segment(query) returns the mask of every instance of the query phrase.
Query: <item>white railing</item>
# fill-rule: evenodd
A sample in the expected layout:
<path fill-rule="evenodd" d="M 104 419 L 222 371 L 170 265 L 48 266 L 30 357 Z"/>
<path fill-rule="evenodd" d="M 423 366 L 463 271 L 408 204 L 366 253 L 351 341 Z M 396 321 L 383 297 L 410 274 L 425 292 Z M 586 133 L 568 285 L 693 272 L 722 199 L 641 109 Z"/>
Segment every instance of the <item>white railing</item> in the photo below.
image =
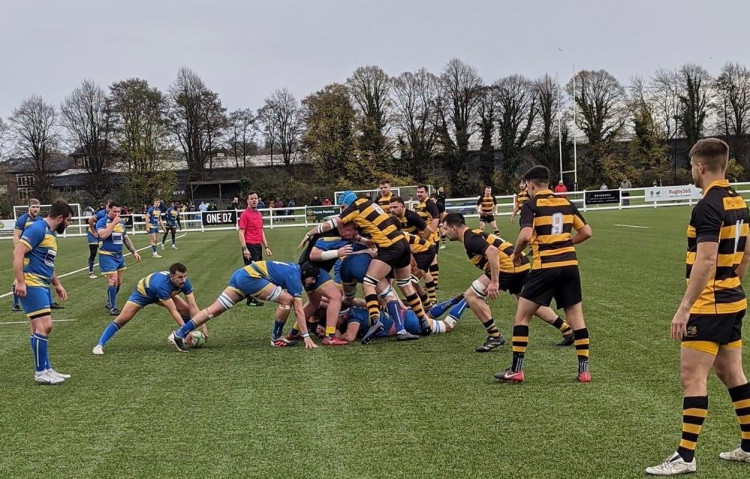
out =
<path fill-rule="evenodd" d="M 644 208 L 653 208 L 671 206 L 687 206 L 695 204 L 699 198 L 691 197 L 680 199 L 653 199 L 648 196 L 649 188 L 632 188 L 609 191 L 620 191 L 618 203 L 602 204 L 586 204 L 586 196 L 602 192 L 597 190 L 567 192 L 563 194 L 570 199 L 584 212 L 591 211 Z M 264 226 L 270 229 L 289 227 L 310 227 L 319 223 L 323 217 L 340 212 L 339 206 L 313 207 L 305 206 L 278 208 L 267 208 L 259 210 L 263 214 Z M 229 213 L 233 215 L 233 222 L 227 224 L 205 225 L 202 219 L 202 213 L 198 211 L 179 213 L 183 232 L 197 232 L 237 230 L 240 216 L 243 210 L 221 210 L 206 212 L 211 214 L 220 213 Z M 477 196 L 471 197 L 446 199 L 446 212 L 457 211 L 471 218 L 479 216 L 476 209 Z M 85 236 L 88 225 L 88 217 L 76 216 L 63 236 L 68 237 Z M 495 196 L 498 202 L 495 214 L 501 216 L 511 215 L 513 210 L 515 195 Z M 128 230 L 130 234 L 146 234 L 144 214 L 133 214 L 132 228 Z M 732 183 L 733 187 L 746 201 L 750 200 L 750 182 Z M 13 234 L 2 234 L 0 239 L 10 238 Z M 409 202 L 408 206 L 412 209 L 416 202 Z M 674 189 L 688 188 L 679 186 Z M 4 220 L 8 222 L 15 220 Z"/>

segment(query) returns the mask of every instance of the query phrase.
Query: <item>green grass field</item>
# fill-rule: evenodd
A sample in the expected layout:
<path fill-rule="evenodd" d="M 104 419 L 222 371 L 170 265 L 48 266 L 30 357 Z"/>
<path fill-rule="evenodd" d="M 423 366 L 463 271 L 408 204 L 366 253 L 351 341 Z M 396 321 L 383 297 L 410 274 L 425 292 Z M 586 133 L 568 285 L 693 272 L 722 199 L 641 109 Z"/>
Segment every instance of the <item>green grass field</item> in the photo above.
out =
<path fill-rule="evenodd" d="M 560 334 L 544 323 L 533 321 L 525 366 L 527 381 L 520 385 L 499 384 L 491 376 L 511 363 L 509 345 L 484 355 L 473 351 L 484 339 L 483 328 L 469 310 L 452 333 L 405 343 L 384 340 L 335 348 L 271 348 L 269 340 L 274 305 L 249 309 L 243 304 L 209 323 L 211 338 L 204 348 L 179 355 L 165 341 L 174 324 L 163 309 L 150 305 L 112 339 L 101 358 L 90 353 L 111 317 L 104 312 L 106 279 L 89 279 L 83 271 L 62 279 L 70 297 L 63 310 L 54 312 L 55 324 L 49 347 L 54 368 L 74 376 L 59 387 L 45 387 L 34 384 L 28 330 L 22 313 L 10 313 L 11 297 L 0 298 L 0 477 L 410 477 L 519 477 L 540 478 L 637 477 L 676 449 L 680 434 L 681 392 L 678 376 L 678 345 L 668 339 L 670 320 L 684 290 L 685 233 L 689 207 L 587 213 L 595 237 L 578 248 L 583 280 L 585 315 L 591 335 L 592 384 L 577 384 L 575 351 L 554 346 Z M 177 260 L 187 264 L 200 307 L 213 302 L 241 261 L 235 232 L 191 233 L 178 240 L 179 251 L 165 250 L 163 259 L 154 259 L 147 253 L 138 265 L 130 259 L 118 305 L 122 305 L 138 279 Z M 717 454 L 739 444 L 739 431 L 728 395 L 714 376 L 709 381 L 711 408 L 697 451 L 698 477 L 749 477 L 748 465 L 724 463 Z M 440 253 L 440 299 L 462 292 L 480 272 L 470 265 L 460 244 L 452 243 Z M 58 275 L 85 267 L 88 253 L 85 238 L 61 239 L 57 265 Z M 268 230 L 275 259 L 295 261 L 302 228 Z M 510 337 L 514 302 L 506 295 L 491 304 L 502 334 Z M 2 289 L 11 285 L 10 241 L 0 241 Z M 501 232 L 514 239 L 517 227 L 500 216 Z M 146 235 L 136 235 L 136 247 L 146 246 Z"/>

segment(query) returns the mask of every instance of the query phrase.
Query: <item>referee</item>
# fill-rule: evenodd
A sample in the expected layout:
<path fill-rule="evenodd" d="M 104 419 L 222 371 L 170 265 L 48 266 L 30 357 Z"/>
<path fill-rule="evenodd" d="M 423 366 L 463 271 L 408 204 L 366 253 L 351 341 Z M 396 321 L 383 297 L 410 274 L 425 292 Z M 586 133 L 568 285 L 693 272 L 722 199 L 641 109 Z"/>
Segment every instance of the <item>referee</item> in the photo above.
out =
<path fill-rule="evenodd" d="M 263 227 L 263 219 L 262 214 L 258 209 L 259 198 L 257 192 L 252 191 L 247 194 L 247 207 L 240 217 L 239 222 L 239 239 L 242 250 L 243 264 L 248 265 L 256 261 L 261 261 L 263 258 L 263 249 L 269 257 L 273 254 L 268 244 Z M 247 301 L 247 306 L 263 306 L 263 303 L 259 301 L 252 296 L 248 296 Z"/>

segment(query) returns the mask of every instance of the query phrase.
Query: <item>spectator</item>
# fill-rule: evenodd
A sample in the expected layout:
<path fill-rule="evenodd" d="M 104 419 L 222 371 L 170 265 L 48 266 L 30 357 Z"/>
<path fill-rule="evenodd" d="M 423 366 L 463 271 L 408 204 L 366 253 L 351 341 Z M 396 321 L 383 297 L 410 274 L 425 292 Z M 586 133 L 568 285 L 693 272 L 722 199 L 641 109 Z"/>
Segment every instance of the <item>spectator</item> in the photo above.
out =
<path fill-rule="evenodd" d="M 558 183 L 554 188 L 554 192 L 558 194 L 558 196 L 565 198 L 568 190 L 564 183 L 562 179 L 560 179 Z"/>
<path fill-rule="evenodd" d="M 199 206 L 198 208 L 200 212 L 204 212 L 208 210 L 208 205 L 203 201 L 202 201 Z"/>
<path fill-rule="evenodd" d="M 310 206 L 321 206 L 322 204 L 321 200 L 320 199 L 317 195 L 314 195 L 309 205 Z"/>
<path fill-rule="evenodd" d="M 630 192 L 628 191 L 621 191 L 622 203 L 624 205 L 630 205 L 629 200 Z M 629 181 L 627 177 L 625 177 L 620 184 L 620 188 L 621 190 L 628 189 L 632 188 L 631 182 Z"/>
<path fill-rule="evenodd" d="M 368 192 L 365 193 L 365 197 L 369 200 L 372 200 L 372 193 L 368 191 Z"/>
<path fill-rule="evenodd" d="M 294 210 L 292 209 L 296 207 L 296 203 L 294 199 L 292 198 L 291 200 L 290 198 L 287 204 L 287 207 L 291 209 L 287 210 L 287 215 L 294 215 Z"/>
<path fill-rule="evenodd" d="M 234 197 L 231 205 L 231 209 L 235 210 L 239 209 L 240 206 L 238 197 Z"/>
<path fill-rule="evenodd" d="M 601 187 L 600 185 L 600 190 L 608 190 L 608 185 L 607 187 L 606 183 L 602 183 Z"/>
<path fill-rule="evenodd" d="M 259 196 L 258 201 L 257 209 L 264 209 L 266 208 L 266 204 L 263 201 Z"/>
<path fill-rule="evenodd" d="M 333 204 L 329 198 L 325 198 L 322 203 L 323 206 L 329 206 Z"/>
<path fill-rule="evenodd" d="M 88 217 L 92 216 L 95 212 L 95 211 L 93 207 L 89 205 L 85 209 L 82 216 L 84 217 Z"/>

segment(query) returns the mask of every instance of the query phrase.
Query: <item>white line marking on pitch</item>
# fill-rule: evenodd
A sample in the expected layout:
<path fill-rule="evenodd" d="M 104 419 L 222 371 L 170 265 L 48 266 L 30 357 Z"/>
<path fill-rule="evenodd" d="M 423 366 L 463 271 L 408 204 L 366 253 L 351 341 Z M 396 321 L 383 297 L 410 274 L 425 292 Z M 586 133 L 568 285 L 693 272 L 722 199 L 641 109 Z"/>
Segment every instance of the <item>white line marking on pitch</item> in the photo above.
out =
<path fill-rule="evenodd" d="M 58 276 L 58 279 L 65 277 L 84 271 L 88 271 L 88 266 L 83 268 L 67 273 Z M 8 296 L 12 295 L 12 291 L 7 293 L 0 295 L 0 299 Z M 135 250 L 138 252 L 142 251 L 151 247 L 150 243 L 149 245 L 142 248 Z M 177 236 L 176 239 L 186 236 L 186 233 Z M 129 252 L 124 255 L 125 257 L 133 255 Z M 94 267 L 98 267 L 99 263 L 95 263 Z"/>
<path fill-rule="evenodd" d="M 615 224 L 615 226 L 622 227 L 632 228 L 643 229 L 648 229 L 651 227 L 645 226 L 630 225 L 622 224 Z"/>
<path fill-rule="evenodd" d="M 28 320 L 26 321 L 6 322 L 0 322 L 0 325 L 4 325 L 23 324 L 28 324 Z M 52 320 L 52 322 L 72 322 L 79 321 L 76 319 L 61 319 L 57 320 Z"/>

